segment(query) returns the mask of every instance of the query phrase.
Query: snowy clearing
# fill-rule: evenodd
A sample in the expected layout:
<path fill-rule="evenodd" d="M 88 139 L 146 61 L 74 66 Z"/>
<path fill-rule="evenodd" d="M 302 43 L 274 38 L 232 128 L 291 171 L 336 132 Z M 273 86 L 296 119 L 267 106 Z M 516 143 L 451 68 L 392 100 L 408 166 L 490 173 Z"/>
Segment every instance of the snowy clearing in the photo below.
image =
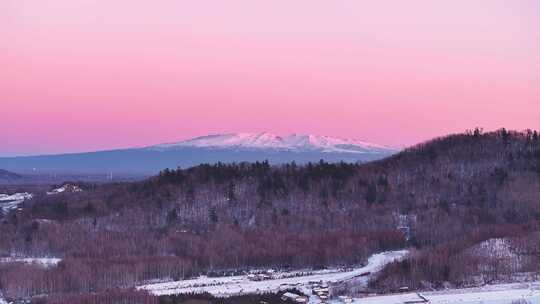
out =
<path fill-rule="evenodd" d="M 54 189 L 48 192 L 47 191 L 47 195 L 54 195 L 66 192 L 73 192 L 71 193 L 81 192 L 83 191 L 79 186 L 71 184 L 66 184 L 62 186 Z"/>
<path fill-rule="evenodd" d="M 222 297 L 236 295 L 269 292 L 275 292 L 292 288 L 297 288 L 303 290 L 310 290 L 312 285 L 319 282 L 330 283 L 346 281 L 360 276 L 379 271 L 387 264 L 404 258 L 409 252 L 406 250 L 378 253 L 370 257 L 366 266 L 348 271 L 341 271 L 337 269 L 320 271 L 315 271 L 310 275 L 272 279 L 261 281 L 253 281 L 249 279 L 247 275 L 211 278 L 207 277 L 201 277 L 194 279 L 163 283 L 149 284 L 138 287 L 137 289 L 146 290 L 155 295 L 167 295 L 189 293 L 200 293 L 207 292 L 215 296 Z"/>
<path fill-rule="evenodd" d="M 0 210 L 3 214 L 7 214 L 8 212 L 17 208 L 19 204 L 20 204 L 26 200 L 32 198 L 33 194 L 24 192 L 26 193 L 16 193 L 11 195 L 5 194 L 0 194 Z"/>
<path fill-rule="evenodd" d="M 52 267 L 57 265 L 61 260 L 60 258 L 40 258 L 18 257 L 6 257 L 4 258 L 0 258 L 0 263 L 19 263 L 30 264 L 39 266 L 44 267 Z"/>

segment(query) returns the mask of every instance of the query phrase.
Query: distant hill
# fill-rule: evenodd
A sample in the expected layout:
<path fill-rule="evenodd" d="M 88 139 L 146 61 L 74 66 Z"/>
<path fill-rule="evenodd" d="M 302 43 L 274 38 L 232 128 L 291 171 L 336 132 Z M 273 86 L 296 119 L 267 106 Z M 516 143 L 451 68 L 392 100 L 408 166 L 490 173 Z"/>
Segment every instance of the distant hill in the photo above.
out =
<path fill-rule="evenodd" d="M 156 174 L 165 168 L 190 167 L 205 163 L 214 163 L 251 162 L 268 160 L 272 164 L 295 162 L 299 164 L 310 162 L 317 162 L 322 159 L 328 162 L 346 162 L 350 163 L 371 161 L 383 158 L 396 153 L 397 149 L 350 139 L 342 139 L 323 136 L 294 134 L 286 137 L 282 137 L 268 133 L 234 133 L 204 136 L 176 143 L 163 144 L 149 147 L 95 152 L 55 155 L 20 157 L 0 158 L 0 167 L 19 172 L 25 172 L 34 171 L 38 173 L 65 172 L 87 173 L 144 174 Z"/>
<path fill-rule="evenodd" d="M 0 169 L 0 181 L 10 182 L 13 181 L 21 180 L 23 178 L 21 175 L 2 169 Z"/>

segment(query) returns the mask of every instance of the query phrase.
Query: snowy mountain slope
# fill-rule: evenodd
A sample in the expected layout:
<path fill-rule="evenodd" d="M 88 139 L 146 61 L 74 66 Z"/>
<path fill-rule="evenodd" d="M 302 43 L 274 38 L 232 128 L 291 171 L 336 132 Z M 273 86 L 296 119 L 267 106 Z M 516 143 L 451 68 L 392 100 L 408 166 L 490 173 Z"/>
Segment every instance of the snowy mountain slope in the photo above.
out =
<path fill-rule="evenodd" d="M 148 149 L 162 150 L 191 147 L 203 148 L 234 149 L 248 149 L 279 150 L 299 152 L 310 151 L 316 151 L 326 153 L 391 153 L 396 152 L 396 150 L 385 146 L 369 143 L 353 139 L 343 139 L 325 136 L 294 134 L 284 137 L 269 133 L 264 132 L 262 133 L 235 133 L 211 135 L 199 137 L 175 143 L 163 144 L 150 147 Z"/>

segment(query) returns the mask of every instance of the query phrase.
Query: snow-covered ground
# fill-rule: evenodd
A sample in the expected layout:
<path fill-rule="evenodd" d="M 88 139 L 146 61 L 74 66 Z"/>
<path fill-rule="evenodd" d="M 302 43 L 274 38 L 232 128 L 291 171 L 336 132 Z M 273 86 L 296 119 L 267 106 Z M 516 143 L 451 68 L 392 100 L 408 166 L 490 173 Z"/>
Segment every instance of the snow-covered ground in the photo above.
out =
<path fill-rule="evenodd" d="M 28 199 L 31 199 L 33 196 L 33 194 L 24 192 L 26 193 L 16 193 L 11 195 L 5 194 L 0 194 L 0 212 L 4 214 L 6 214 L 10 211 L 15 209 L 23 202 Z"/>
<path fill-rule="evenodd" d="M 302 276 L 297 276 L 259 281 L 255 281 L 249 280 L 247 275 L 211 278 L 207 277 L 201 277 L 194 279 L 163 283 L 149 284 L 138 287 L 138 289 L 146 290 L 155 295 L 165 295 L 189 293 L 198 293 L 207 292 L 215 296 L 224 297 L 232 295 L 236 295 L 267 292 L 275 292 L 286 289 L 295 288 L 306 291 L 311 290 L 311 286 L 316 282 L 330 283 L 346 281 L 367 273 L 373 273 L 381 270 L 385 265 L 394 261 L 402 259 L 409 253 L 406 250 L 378 253 L 370 257 L 366 266 L 354 269 L 350 271 L 341 271 L 337 269 L 311 272 L 313 274 Z"/>
<path fill-rule="evenodd" d="M 464 304 L 510 304 L 514 301 L 523 300 L 528 301 L 523 303 L 540 304 L 540 282 L 535 283 L 522 283 L 512 284 L 490 285 L 477 288 L 459 289 L 421 293 L 419 295 L 415 293 L 410 293 L 395 295 L 379 296 L 356 299 L 352 303 L 371 304 L 392 304 L 415 303 L 415 301 L 420 301 L 424 298 L 432 304 L 451 304 L 455 303 Z M 341 303 L 338 299 L 330 303 Z"/>
<path fill-rule="evenodd" d="M 0 304 L 12 304 L 12 302 L 7 302 L 4 297 L 2 292 L 0 289 Z"/>
<path fill-rule="evenodd" d="M 43 258 L 15 257 L 6 257 L 4 258 L 0 258 L 0 263 L 20 263 L 31 264 L 40 266 L 45 267 L 50 267 L 55 266 L 62 260 L 59 258 Z"/>

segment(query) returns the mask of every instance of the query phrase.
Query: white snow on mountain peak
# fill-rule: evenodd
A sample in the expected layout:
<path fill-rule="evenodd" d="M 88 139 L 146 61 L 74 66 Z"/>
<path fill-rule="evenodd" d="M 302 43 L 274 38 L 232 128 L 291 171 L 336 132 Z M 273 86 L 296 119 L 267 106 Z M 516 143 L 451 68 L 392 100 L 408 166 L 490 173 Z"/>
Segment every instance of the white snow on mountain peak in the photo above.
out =
<path fill-rule="evenodd" d="M 190 147 L 203 148 L 232 149 L 262 149 L 279 150 L 299 152 L 307 152 L 312 151 L 332 153 L 392 153 L 397 150 L 384 146 L 365 142 L 353 139 L 342 139 L 333 137 L 307 134 L 294 134 L 284 137 L 279 136 L 268 132 L 260 133 L 233 133 L 210 135 L 195 138 L 175 143 L 163 144 L 151 147 L 151 149 L 164 150 L 179 148 L 186 148 Z"/>

